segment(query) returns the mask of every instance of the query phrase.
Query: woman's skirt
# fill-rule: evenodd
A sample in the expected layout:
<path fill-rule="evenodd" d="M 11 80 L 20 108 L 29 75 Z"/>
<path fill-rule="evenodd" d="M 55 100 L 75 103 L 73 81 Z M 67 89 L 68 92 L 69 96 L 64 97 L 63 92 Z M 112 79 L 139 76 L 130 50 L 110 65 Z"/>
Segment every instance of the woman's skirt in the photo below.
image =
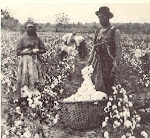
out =
<path fill-rule="evenodd" d="M 36 85 L 43 85 L 44 83 L 44 76 L 42 72 L 41 66 L 41 62 L 38 60 L 37 55 L 25 55 L 21 57 L 18 69 L 18 84 L 20 88 L 26 85 L 27 86 L 28 86 L 30 90 L 31 88 L 31 90 L 35 88 Z"/>

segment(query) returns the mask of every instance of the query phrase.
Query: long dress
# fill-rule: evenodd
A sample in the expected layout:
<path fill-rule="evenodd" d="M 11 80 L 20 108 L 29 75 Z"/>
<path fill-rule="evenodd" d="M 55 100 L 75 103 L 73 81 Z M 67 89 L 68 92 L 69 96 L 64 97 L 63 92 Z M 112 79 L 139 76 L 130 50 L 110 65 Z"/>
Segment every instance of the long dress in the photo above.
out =
<path fill-rule="evenodd" d="M 32 90 L 34 89 L 36 85 L 43 85 L 44 83 L 44 76 L 42 72 L 41 66 L 41 62 L 39 57 L 40 53 L 37 54 L 31 53 L 32 49 L 38 48 L 37 49 L 45 51 L 45 48 L 43 43 L 39 37 L 36 36 L 38 35 L 32 36 L 28 36 L 26 32 L 18 41 L 17 44 L 17 55 L 21 56 L 18 68 L 18 83 L 17 81 L 18 89 L 18 95 L 20 98 L 21 94 L 20 90 L 24 85 L 28 86 L 30 90 Z M 26 52 L 22 52 L 25 50 L 26 50 Z"/>

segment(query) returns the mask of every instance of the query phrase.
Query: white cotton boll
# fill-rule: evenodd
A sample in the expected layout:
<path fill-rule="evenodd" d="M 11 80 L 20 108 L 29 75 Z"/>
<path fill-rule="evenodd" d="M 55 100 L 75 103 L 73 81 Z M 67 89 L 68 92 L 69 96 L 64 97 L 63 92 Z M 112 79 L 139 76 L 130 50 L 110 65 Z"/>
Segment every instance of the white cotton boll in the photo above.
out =
<path fill-rule="evenodd" d="M 136 121 L 139 122 L 140 122 L 141 118 L 139 115 L 136 115 Z"/>
<path fill-rule="evenodd" d="M 119 119 L 120 119 L 120 115 L 118 113 L 115 117 Z"/>
<path fill-rule="evenodd" d="M 137 119 L 136 117 L 137 122 L 140 122 L 141 118 L 140 115 Z"/>
<path fill-rule="evenodd" d="M 31 134 L 29 130 L 28 130 L 22 135 L 26 138 L 31 138 Z"/>
<path fill-rule="evenodd" d="M 126 95 L 126 90 L 123 88 L 121 88 L 120 93 L 121 93 L 125 95 Z"/>
<path fill-rule="evenodd" d="M 104 112 L 107 112 L 105 113 L 109 112 L 110 108 L 109 107 L 105 107 L 104 110 Z"/>
<path fill-rule="evenodd" d="M 39 134 L 36 133 L 34 136 L 34 138 L 40 138 Z"/>
<path fill-rule="evenodd" d="M 121 85 L 119 84 L 117 85 L 116 86 L 117 89 L 121 88 Z"/>
<path fill-rule="evenodd" d="M 58 120 L 59 116 L 57 113 L 54 119 L 53 118 L 53 123 L 56 124 Z"/>
<path fill-rule="evenodd" d="M 134 52 L 136 58 L 138 58 L 142 56 L 142 50 L 140 49 L 136 49 Z"/>
<path fill-rule="evenodd" d="M 144 131 L 142 131 L 141 134 L 144 138 L 148 138 L 148 134 Z"/>
<path fill-rule="evenodd" d="M 128 103 L 128 99 L 127 95 L 124 95 L 124 100 L 127 104 Z"/>
<path fill-rule="evenodd" d="M 113 94 L 117 94 L 118 92 L 115 88 L 113 91 Z"/>
<path fill-rule="evenodd" d="M 34 95 L 39 96 L 42 94 L 37 90 L 35 90 Z"/>
<path fill-rule="evenodd" d="M 130 93 L 129 98 L 132 98 L 134 96 L 131 94 Z"/>
<path fill-rule="evenodd" d="M 150 85 L 147 83 L 145 83 L 145 86 L 148 87 Z"/>
<path fill-rule="evenodd" d="M 136 126 L 136 122 L 132 117 L 132 129 L 134 130 Z"/>
<path fill-rule="evenodd" d="M 120 126 L 122 124 L 120 122 L 116 121 L 114 121 L 113 125 L 115 128 Z"/>
<path fill-rule="evenodd" d="M 54 85 L 57 85 L 58 84 L 58 80 L 56 78 L 54 81 Z"/>
<path fill-rule="evenodd" d="M 20 112 L 20 106 L 18 106 L 15 108 L 17 112 L 18 109 Z"/>
<path fill-rule="evenodd" d="M 106 130 L 104 133 L 104 138 L 109 138 L 109 134 Z"/>
<path fill-rule="evenodd" d="M 114 105 L 112 107 L 113 110 L 117 109 L 117 107 L 118 106 Z"/>
<path fill-rule="evenodd" d="M 112 105 L 111 102 L 108 102 L 107 105 L 108 108 Z"/>
<path fill-rule="evenodd" d="M 35 108 L 36 106 L 37 105 L 33 103 L 31 106 L 31 108 Z"/>
<path fill-rule="evenodd" d="M 122 117 L 124 116 L 124 112 L 120 112 L 119 114 L 121 118 Z"/>
<path fill-rule="evenodd" d="M 102 122 L 102 126 L 103 128 L 107 126 L 107 124 L 104 120 L 104 122 Z"/>
<path fill-rule="evenodd" d="M 126 111 L 126 116 L 129 117 L 130 117 L 130 111 Z"/>
<path fill-rule="evenodd" d="M 29 98 L 27 100 L 29 104 L 30 108 L 33 102 L 33 100 Z"/>
<path fill-rule="evenodd" d="M 54 88 L 56 86 L 53 84 L 51 84 L 51 88 Z"/>
<path fill-rule="evenodd" d="M 124 135 L 120 138 L 126 138 L 126 136 Z"/>
<path fill-rule="evenodd" d="M 132 126 L 132 122 L 128 120 L 127 119 L 124 123 L 124 125 L 128 128 Z"/>
<path fill-rule="evenodd" d="M 132 107 L 133 106 L 132 102 L 128 102 L 129 106 Z"/>
<path fill-rule="evenodd" d="M 127 133 L 126 135 L 127 137 L 131 137 L 133 135 L 131 133 Z"/>
<path fill-rule="evenodd" d="M 121 102 L 119 100 L 118 105 L 119 106 L 121 107 Z"/>
<path fill-rule="evenodd" d="M 17 107 L 16 108 L 16 113 L 21 114 L 21 111 L 19 106 Z"/>
<path fill-rule="evenodd" d="M 111 97 L 110 96 L 109 101 L 113 101 L 113 98 Z"/>
<path fill-rule="evenodd" d="M 137 126 L 139 129 L 140 125 L 141 124 L 136 124 L 136 128 Z"/>
<path fill-rule="evenodd" d="M 105 122 L 108 122 L 109 117 L 105 117 Z"/>

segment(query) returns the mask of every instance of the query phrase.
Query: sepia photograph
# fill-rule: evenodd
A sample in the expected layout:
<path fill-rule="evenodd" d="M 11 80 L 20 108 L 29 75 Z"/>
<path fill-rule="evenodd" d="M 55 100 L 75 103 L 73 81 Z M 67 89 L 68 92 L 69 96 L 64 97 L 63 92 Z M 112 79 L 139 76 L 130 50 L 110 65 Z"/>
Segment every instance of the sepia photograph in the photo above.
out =
<path fill-rule="evenodd" d="M 82 0 L 0 0 L 1 14 L 1 44 L 0 48 L 1 58 L 1 72 L 0 76 L 1 80 L 1 138 L 150 138 L 150 0 Z"/>

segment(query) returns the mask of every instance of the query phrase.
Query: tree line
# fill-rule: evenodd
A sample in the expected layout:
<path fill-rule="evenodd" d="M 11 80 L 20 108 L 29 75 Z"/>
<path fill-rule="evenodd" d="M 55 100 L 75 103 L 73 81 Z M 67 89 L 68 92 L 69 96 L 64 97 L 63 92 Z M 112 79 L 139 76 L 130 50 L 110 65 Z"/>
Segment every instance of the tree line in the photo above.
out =
<path fill-rule="evenodd" d="M 74 31 L 79 32 L 85 33 L 83 32 L 94 33 L 100 26 L 100 24 L 95 22 L 91 23 L 84 23 L 84 24 L 80 22 L 76 23 L 70 23 L 70 18 L 66 15 L 68 14 L 63 13 L 60 13 L 56 14 L 56 22 L 55 24 L 47 23 L 38 23 L 37 26 L 37 30 L 41 32 L 70 32 Z M 24 24 L 19 23 L 19 20 L 14 18 L 11 14 L 9 10 L 7 9 L 1 9 L 1 29 L 4 30 L 15 31 L 19 31 L 22 33 L 25 31 Z M 120 33 L 136 34 L 134 33 L 138 34 L 139 33 L 150 34 L 150 23 L 112 23 L 122 32 Z"/>

